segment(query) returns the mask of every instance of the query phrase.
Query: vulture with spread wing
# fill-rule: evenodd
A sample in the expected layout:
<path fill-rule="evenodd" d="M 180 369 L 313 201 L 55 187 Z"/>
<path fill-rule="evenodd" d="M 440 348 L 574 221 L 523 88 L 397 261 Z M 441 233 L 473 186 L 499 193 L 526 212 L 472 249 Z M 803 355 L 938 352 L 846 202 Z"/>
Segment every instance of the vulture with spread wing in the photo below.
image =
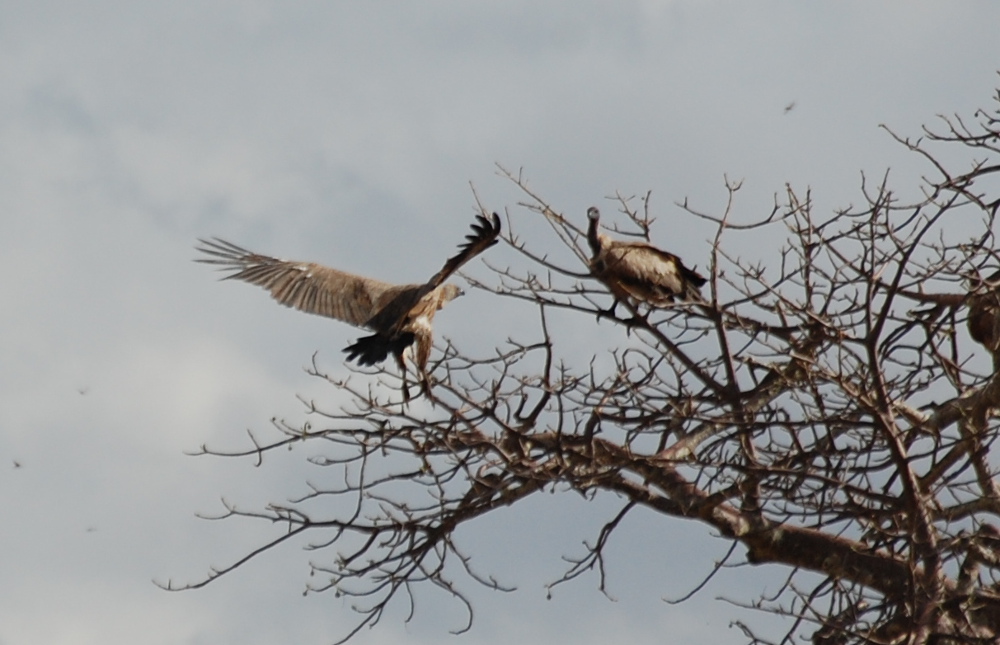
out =
<path fill-rule="evenodd" d="M 590 265 L 592 273 L 607 286 L 615 299 L 607 313 L 612 315 L 619 301 L 629 299 L 656 307 L 661 307 L 673 302 L 678 297 L 693 300 L 701 300 L 699 288 L 706 283 L 706 278 L 686 267 L 678 257 L 644 242 L 615 240 L 599 232 L 600 213 L 596 207 L 590 207 L 587 212 L 589 222 L 587 239 L 592 251 Z"/>
<path fill-rule="evenodd" d="M 447 260 L 439 272 L 422 284 L 394 285 L 309 262 L 287 261 L 254 253 L 218 238 L 199 240 L 198 250 L 209 256 L 196 261 L 216 265 L 232 272 L 223 279 L 238 279 L 266 288 L 279 303 L 306 312 L 334 318 L 376 333 L 359 339 L 343 351 L 360 365 L 375 365 L 393 354 L 402 371 L 404 398 L 408 399 L 405 358 L 414 344 L 415 354 L 409 357 L 415 365 L 424 392 L 429 394 L 429 382 L 425 370 L 433 340 L 432 323 L 435 312 L 462 293 L 458 287 L 444 282 L 464 264 L 496 243 L 501 230 L 500 217 L 494 212 L 491 219 L 479 214 L 458 254 Z"/>

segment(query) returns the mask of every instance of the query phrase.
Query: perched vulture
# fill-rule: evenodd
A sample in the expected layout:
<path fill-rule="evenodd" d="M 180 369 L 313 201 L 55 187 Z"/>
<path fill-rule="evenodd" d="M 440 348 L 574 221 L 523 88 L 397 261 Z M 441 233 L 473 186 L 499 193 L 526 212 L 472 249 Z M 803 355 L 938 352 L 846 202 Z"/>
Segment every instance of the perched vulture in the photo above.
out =
<path fill-rule="evenodd" d="M 600 213 L 596 207 L 590 207 L 587 212 L 589 221 L 588 230 L 588 242 L 592 251 L 590 266 L 593 274 L 608 287 L 615 299 L 607 313 L 612 314 L 619 301 L 629 299 L 658 307 L 671 303 L 678 297 L 690 300 L 701 300 L 699 288 L 706 283 L 706 278 L 686 267 L 678 257 L 644 242 L 615 240 L 599 232 Z"/>
<path fill-rule="evenodd" d="M 282 260 L 254 253 L 218 238 L 202 240 L 196 249 L 209 256 L 196 261 L 216 265 L 232 272 L 223 279 L 238 279 L 266 288 L 279 303 L 306 312 L 334 318 L 376 332 L 360 339 L 343 350 L 360 365 L 375 365 L 393 354 L 402 371 L 404 399 L 409 399 L 404 354 L 414 363 L 424 392 L 429 394 L 429 383 L 425 370 L 433 340 L 432 321 L 436 312 L 463 292 L 458 287 L 444 282 L 464 264 L 496 243 L 501 227 L 499 216 L 495 212 L 490 220 L 479 214 L 459 252 L 448 260 L 440 271 L 423 284 L 395 285 L 341 271 L 315 263 Z M 415 355 L 410 355 L 410 346 L 415 344 Z"/>
<path fill-rule="evenodd" d="M 967 302 L 969 310 L 967 322 L 967 326 L 971 337 L 989 350 L 994 357 L 996 364 L 1000 358 L 1000 270 L 991 275 L 976 288 L 974 293 L 970 295 Z"/>

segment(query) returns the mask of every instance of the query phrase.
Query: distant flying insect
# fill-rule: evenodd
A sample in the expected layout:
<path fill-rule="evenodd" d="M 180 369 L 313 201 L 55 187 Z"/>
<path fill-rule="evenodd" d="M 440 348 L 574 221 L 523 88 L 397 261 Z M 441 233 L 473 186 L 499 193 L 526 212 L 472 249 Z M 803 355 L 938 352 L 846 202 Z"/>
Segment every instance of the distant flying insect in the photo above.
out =
<path fill-rule="evenodd" d="M 232 272 L 223 279 L 238 279 L 266 288 L 280 304 L 307 312 L 337 319 L 376 332 L 360 339 L 343 350 L 360 365 L 374 365 L 393 355 L 402 372 L 404 400 L 409 400 L 406 373 L 406 358 L 412 359 L 424 393 L 429 395 L 429 383 L 426 368 L 433 340 L 432 322 L 436 311 L 463 293 L 458 287 L 444 282 L 464 264 L 496 243 L 501 230 L 500 217 L 494 212 L 491 219 L 478 215 L 458 253 L 446 261 L 442 269 L 423 284 L 394 285 L 309 262 L 288 261 L 257 254 L 218 238 L 199 240 L 198 250 L 211 257 L 196 260 L 203 263 L 219 265 Z"/>
<path fill-rule="evenodd" d="M 701 300 L 700 287 L 706 283 L 706 278 L 686 267 L 676 255 L 657 248 L 645 242 L 615 240 L 599 232 L 600 213 L 596 207 L 590 207 L 587 212 L 589 221 L 587 239 L 592 252 L 590 263 L 592 274 L 607 286 L 615 299 L 611 306 L 605 313 L 612 316 L 619 301 L 630 299 L 657 307 L 668 305 L 678 297 L 690 300 Z"/>

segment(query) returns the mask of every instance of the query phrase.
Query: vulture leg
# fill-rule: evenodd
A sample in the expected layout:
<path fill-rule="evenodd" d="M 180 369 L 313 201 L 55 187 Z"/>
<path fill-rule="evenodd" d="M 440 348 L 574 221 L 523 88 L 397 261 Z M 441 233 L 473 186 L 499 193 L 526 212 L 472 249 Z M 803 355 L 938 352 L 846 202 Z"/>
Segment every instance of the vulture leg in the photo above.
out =
<path fill-rule="evenodd" d="M 403 396 L 403 403 L 406 404 L 411 400 L 408 382 L 408 374 L 403 352 L 402 351 L 394 353 L 397 364 L 400 370 L 402 384 L 401 388 Z"/>
<path fill-rule="evenodd" d="M 615 298 L 610 306 L 606 309 L 597 309 L 597 318 L 599 321 L 601 317 L 616 318 L 615 313 L 617 307 L 619 303 L 619 299 Z"/>
<path fill-rule="evenodd" d="M 634 315 L 627 318 L 619 318 L 615 312 L 620 301 L 617 297 L 612 303 L 610 307 L 606 309 L 598 309 L 596 316 L 599 321 L 603 317 L 611 318 L 625 325 L 627 334 L 630 335 L 632 327 L 649 327 L 647 318 L 639 315 Z"/>
<path fill-rule="evenodd" d="M 431 384 L 429 375 L 425 373 L 421 373 L 420 378 L 420 384 L 421 392 L 432 404 L 436 404 L 436 399 L 432 393 L 431 388 Z"/>
<path fill-rule="evenodd" d="M 396 360 L 401 373 L 402 384 L 401 388 L 403 396 L 403 404 L 408 403 L 411 399 L 406 361 L 402 353 L 396 354 Z M 417 372 L 417 380 L 419 384 L 420 392 L 433 404 L 437 402 L 431 391 L 431 384 L 429 375 L 423 370 L 418 367 L 414 370 Z"/>

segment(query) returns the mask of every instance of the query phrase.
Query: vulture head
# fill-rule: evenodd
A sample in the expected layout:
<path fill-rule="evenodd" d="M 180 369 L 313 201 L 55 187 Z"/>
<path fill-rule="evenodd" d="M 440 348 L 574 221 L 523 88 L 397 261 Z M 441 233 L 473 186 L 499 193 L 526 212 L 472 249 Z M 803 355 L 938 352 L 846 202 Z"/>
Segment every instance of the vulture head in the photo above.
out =
<path fill-rule="evenodd" d="M 599 223 L 600 215 L 599 211 L 596 207 L 592 206 L 587 209 L 588 225 L 588 230 L 587 239 L 593 255 L 595 257 L 600 253 L 601 245 L 599 238 Z"/>
<path fill-rule="evenodd" d="M 440 310 L 447 303 L 458 297 L 465 295 L 465 292 L 456 285 L 451 283 L 446 283 L 441 288 L 441 295 L 440 302 L 437 309 Z"/>

